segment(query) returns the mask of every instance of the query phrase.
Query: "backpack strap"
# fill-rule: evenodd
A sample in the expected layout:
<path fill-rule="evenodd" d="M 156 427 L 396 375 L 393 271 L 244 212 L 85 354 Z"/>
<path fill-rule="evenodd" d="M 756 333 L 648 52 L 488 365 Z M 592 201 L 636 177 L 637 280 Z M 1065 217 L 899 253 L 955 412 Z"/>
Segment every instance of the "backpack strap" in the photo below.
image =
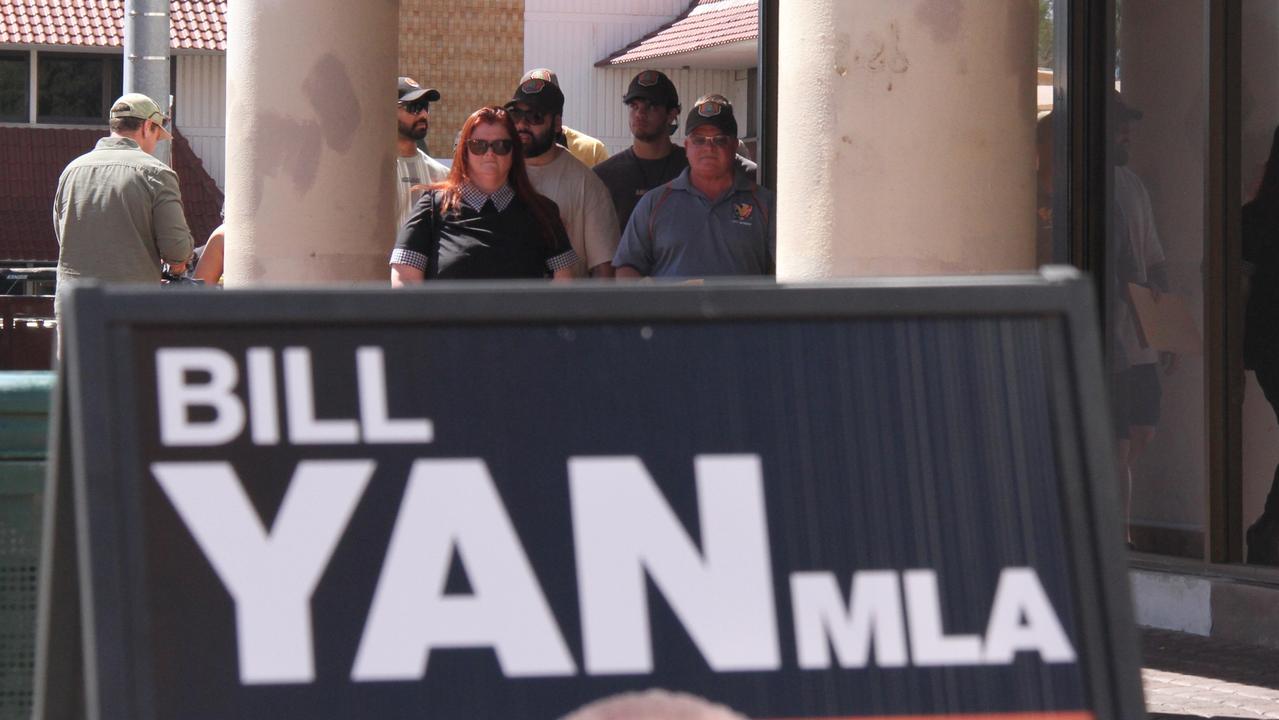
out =
<path fill-rule="evenodd" d="M 755 206 L 759 208 L 761 213 L 765 229 L 767 229 L 769 221 L 769 213 L 767 208 L 763 203 L 759 201 L 756 191 L 758 187 L 756 184 L 752 184 L 751 190 L 752 200 Z"/>
<path fill-rule="evenodd" d="M 658 200 L 654 203 L 650 211 L 649 226 L 649 239 L 651 243 L 654 236 L 655 224 L 656 215 L 659 209 L 669 196 L 673 190 L 672 185 L 673 180 L 663 185 L 664 189 Z"/>

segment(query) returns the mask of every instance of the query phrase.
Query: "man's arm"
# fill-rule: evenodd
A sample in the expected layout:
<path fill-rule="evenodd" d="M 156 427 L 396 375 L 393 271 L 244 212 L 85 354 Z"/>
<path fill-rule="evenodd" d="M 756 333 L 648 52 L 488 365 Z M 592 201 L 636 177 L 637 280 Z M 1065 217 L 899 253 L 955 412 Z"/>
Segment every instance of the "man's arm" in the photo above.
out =
<path fill-rule="evenodd" d="M 620 241 L 612 262 L 616 278 L 640 278 L 651 274 L 652 266 L 652 239 L 649 235 L 649 219 L 652 212 L 653 194 L 653 190 L 640 200 L 630 218 Z"/>
<path fill-rule="evenodd" d="M 584 175 L 583 187 L 586 235 L 585 240 L 585 250 L 594 264 L 588 268 L 592 278 L 614 277 L 612 261 L 619 245 L 620 235 L 617 216 L 609 190 L 602 180 L 593 172 L 589 172 Z"/>
<path fill-rule="evenodd" d="M 404 264 L 391 264 L 391 287 L 396 288 L 411 285 L 420 284 L 424 282 L 425 276 L 423 271 L 413 266 Z"/>
<path fill-rule="evenodd" d="M 147 177 L 152 189 L 152 217 L 154 241 L 160 258 L 174 267 L 183 266 L 192 256 L 194 245 L 192 236 L 185 217 L 176 174 L 170 169 L 166 169 L 150 172 Z"/>
<path fill-rule="evenodd" d="M 224 273 L 224 257 L 225 225 L 219 225 L 211 234 L 202 253 L 194 274 L 195 278 L 202 281 L 207 285 L 216 285 Z"/>

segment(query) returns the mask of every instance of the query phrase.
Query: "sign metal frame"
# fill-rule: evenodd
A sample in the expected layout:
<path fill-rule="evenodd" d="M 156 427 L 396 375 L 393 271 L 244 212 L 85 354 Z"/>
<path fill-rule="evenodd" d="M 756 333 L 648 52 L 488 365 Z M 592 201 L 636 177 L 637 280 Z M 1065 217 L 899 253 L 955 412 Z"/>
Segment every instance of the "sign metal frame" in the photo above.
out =
<path fill-rule="evenodd" d="M 63 682 L 83 672 L 83 709 L 89 718 L 154 718 L 146 623 L 141 628 L 133 590 L 144 583 L 140 533 L 129 530 L 139 524 L 140 488 L 111 477 L 117 467 L 143 478 L 143 468 L 123 451 L 138 429 L 113 409 L 130 390 L 118 381 L 133 374 L 131 343 L 136 328 L 182 325 L 229 331 L 266 324 L 295 324 L 326 328 L 396 326 L 602 323 L 885 319 L 919 317 L 1037 318 L 1061 323 L 1062 333 L 1048 333 L 1053 398 L 1070 398 L 1071 406 L 1054 403 L 1054 435 L 1079 627 L 1079 659 L 1098 720 L 1143 716 L 1139 654 L 1129 597 L 1126 556 L 1123 552 L 1094 298 L 1091 283 L 1072 269 L 1050 268 L 1037 275 L 859 280 L 795 285 L 739 281 L 694 286 L 512 283 L 442 283 L 403 292 L 361 287 L 337 292 L 303 288 L 219 292 L 84 286 L 72 293 L 63 327 L 67 348 L 56 410 L 54 444 L 60 451 L 51 466 L 48 518 L 58 518 L 57 528 L 48 527 L 41 583 L 40 646 L 37 659 L 37 718 L 73 715 L 76 704 L 57 699 Z M 66 656 L 78 643 L 80 658 Z"/>

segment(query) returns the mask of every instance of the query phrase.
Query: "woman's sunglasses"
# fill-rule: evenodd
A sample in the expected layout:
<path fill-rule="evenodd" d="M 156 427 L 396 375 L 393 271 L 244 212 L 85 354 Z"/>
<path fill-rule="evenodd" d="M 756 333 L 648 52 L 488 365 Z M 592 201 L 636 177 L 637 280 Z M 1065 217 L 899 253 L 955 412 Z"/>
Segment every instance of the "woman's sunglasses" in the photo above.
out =
<path fill-rule="evenodd" d="M 480 139 L 469 139 L 466 144 L 470 153 L 479 156 L 485 155 L 491 149 L 496 156 L 504 156 L 510 153 L 513 148 L 513 141 L 509 139 L 500 139 L 491 141 Z"/>

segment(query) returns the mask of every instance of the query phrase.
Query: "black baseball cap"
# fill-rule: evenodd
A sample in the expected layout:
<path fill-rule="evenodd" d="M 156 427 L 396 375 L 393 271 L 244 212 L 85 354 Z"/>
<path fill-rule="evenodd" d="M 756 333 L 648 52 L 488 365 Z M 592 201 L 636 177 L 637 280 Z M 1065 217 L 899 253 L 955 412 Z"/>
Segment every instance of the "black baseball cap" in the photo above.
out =
<path fill-rule="evenodd" d="M 533 109 L 549 115 L 564 115 L 564 92 L 559 89 L 559 80 L 554 71 L 546 68 L 538 68 L 524 73 L 524 77 L 519 78 L 519 87 L 515 88 L 515 96 L 505 106 L 509 108 L 522 101 Z"/>
<path fill-rule="evenodd" d="M 670 108 L 679 108 L 680 104 L 677 90 L 672 82 L 664 73 L 654 70 L 643 70 L 632 79 L 623 98 L 624 104 L 636 99 L 644 99 L 652 104 Z"/>
<path fill-rule="evenodd" d="M 409 77 L 400 76 L 398 80 L 398 103 L 412 103 L 423 99 L 429 102 L 437 102 L 441 96 L 438 90 L 431 88 L 424 88 L 415 80 Z"/>
<path fill-rule="evenodd" d="M 522 81 L 515 91 L 512 100 L 506 104 L 507 109 L 518 103 L 525 103 L 535 110 L 552 115 L 562 115 L 565 98 L 559 87 L 551 80 L 540 77 L 532 77 Z"/>
<path fill-rule="evenodd" d="M 521 85 L 533 79 L 539 79 L 546 80 L 559 87 L 558 78 L 555 72 L 547 68 L 537 68 L 527 72 L 520 80 Z"/>
<path fill-rule="evenodd" d="M 688 114 L 684 129 L 686 135 L 690 135 L 699 127 L 703 125 L 711 125 L 734 138 L 737 136 L 738 128 L 731 103 L 723 95 L 715 94 L 709 94 L 699 98 Z"/>

